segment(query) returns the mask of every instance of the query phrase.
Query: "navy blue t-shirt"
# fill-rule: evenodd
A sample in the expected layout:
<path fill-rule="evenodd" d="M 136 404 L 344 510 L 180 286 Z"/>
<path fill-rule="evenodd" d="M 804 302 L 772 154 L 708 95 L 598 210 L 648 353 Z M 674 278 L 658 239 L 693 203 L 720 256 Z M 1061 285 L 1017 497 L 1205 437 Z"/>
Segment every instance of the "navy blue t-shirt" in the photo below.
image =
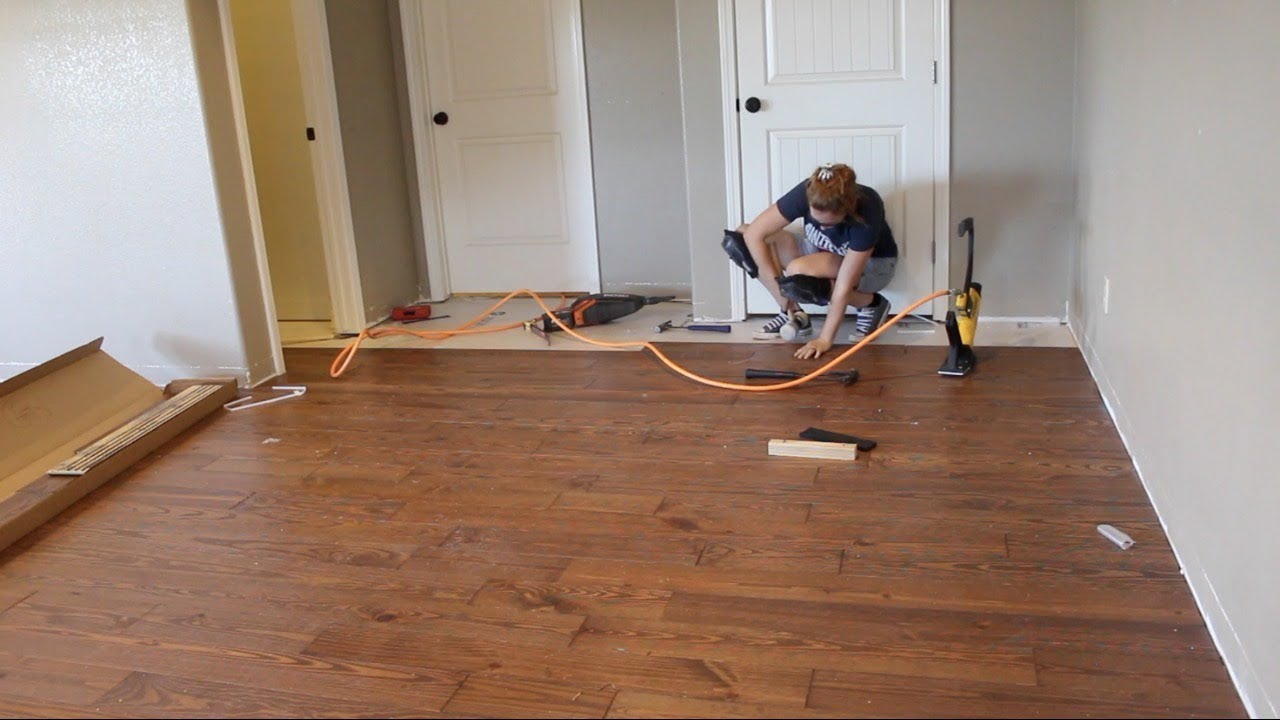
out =
<path fill-rule="evenodd" d="M 872 250 L 871 257 L 897 257 L 898 249 L 891 230 L 886 222 L 883 200 L 873 188 L 858 184 L 859 198 L 856 211 L 865 219 L 864 224 L 851 217 L 836 225 L 824 228 L 819 225 L 809 213 L 807 194 L 808 178 L 778 199 L 776 204 L 781 214 L 789 222 L 803 216 L 806 239 L 815 246 L 843 257 L 850 251 L 858 252 Z"/>

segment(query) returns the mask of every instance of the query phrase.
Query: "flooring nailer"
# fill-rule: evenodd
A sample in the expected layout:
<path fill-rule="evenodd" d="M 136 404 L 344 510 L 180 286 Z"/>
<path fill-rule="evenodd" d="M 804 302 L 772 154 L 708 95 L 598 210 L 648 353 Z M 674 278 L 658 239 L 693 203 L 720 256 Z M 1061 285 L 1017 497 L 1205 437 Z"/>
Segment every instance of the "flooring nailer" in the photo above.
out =
<path fill-rule="evenodd" d="M 937 373 L 949 376 L 963 376 L 968 374 L 977 362 L 972 346 L 975 339 L 982 285 L 973 281 L 974 241 L 974 225 L 972 216 L 961 221 L 958 227 L 958 236 L 968 235 L 968 260 L 964 286 L 955 292 L 954 309 L 947 312 L 945 326 L 949 343 L 948 355 Z"/>

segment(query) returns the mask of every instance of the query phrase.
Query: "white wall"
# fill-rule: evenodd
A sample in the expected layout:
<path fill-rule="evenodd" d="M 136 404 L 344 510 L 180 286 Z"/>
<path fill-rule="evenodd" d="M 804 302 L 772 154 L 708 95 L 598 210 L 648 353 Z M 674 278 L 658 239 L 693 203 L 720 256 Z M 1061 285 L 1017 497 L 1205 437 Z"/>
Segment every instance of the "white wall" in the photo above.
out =
<path fill-rule="evenodd" d="M 246 345 L 262 352 L 261 337 L 245 338 L 237 304 L 199 88 L 188 11 L 181 0 L 137 0 L 108 4 L 97 0 L 5 0 L 0 6 L 0 250 L 0 376 L 8 377 L 101 334 L 107 352 L 155 382 L 183 376 L 250 373 Z"/>
<path fill-rule="evenodd" d="M 1280 421 L 1280 336 L 1270 312 L 1280 268 L 1280 143 L 1277 139 L 1280 4 L 1271 0 L 1155 2 L 1098 0 L 1079 4 L 1077 117 L 1079 250 L 1073 279 L 1072 324 L 1225 659 L 1253 716 L 1276 718 L 1280 692 L 1280 488 L 1271 450 Z M 1111 281 L 1108 307 L 1103 306 L 1104 282 Z"/>

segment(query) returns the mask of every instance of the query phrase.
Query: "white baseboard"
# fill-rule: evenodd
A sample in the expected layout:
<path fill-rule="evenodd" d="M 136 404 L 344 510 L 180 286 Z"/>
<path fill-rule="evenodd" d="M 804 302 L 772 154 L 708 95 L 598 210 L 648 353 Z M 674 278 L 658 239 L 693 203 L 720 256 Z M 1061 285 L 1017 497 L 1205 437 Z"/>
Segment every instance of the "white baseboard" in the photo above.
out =
<path fill-rule="evenodd" d="M 1061 325 L 1067 322 L 1064 318 L 1049 316 L 984 316 L 980 315 L 979 322 L 996 323 L 1020 323 L 1054 325 Z"/>
<path fill-rule="evenodd" d="M 1277 708 L 1268 696 L 1266 687 L 1252 666 L 1245 648 L 1227 614 L 1210 579 L 1197 554 L 1189 548 L 1182 547 L 1166 522 L 1161 502 L 1143 473 L 1130 441 L 1131 425 L 1098 355 L 1090 340 L 1078 331 L 1079 320 L 1068 316 L 1067 324 L 1083 356 L 1144 489 L 1155 511 L 1211 636 L 1250 718 L 1277 717 Z"/>

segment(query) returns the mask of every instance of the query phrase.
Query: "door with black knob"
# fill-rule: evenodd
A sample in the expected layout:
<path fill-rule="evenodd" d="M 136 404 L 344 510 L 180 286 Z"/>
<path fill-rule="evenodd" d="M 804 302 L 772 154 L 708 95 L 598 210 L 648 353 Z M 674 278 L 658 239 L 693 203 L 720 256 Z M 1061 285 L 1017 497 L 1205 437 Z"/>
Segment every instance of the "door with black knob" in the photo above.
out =
<path fill-rule="evenodd" d="M 432 134 L 449 285 L 451 292 L 504 293 L 521 287 L 542 291 L 597 291 L 599 280 L 579 0 L 423 0 L 422 8 Z"/>
<path fill-rule="evenodd" d="M 947 177 L 945 164 L 937 159 L 941 95 L 934 81 L 944 0 L 737 0 L 735 6 L 738 96 L 744 100 L 739 119 L 744 220 L 750 220 L 825 162 L 844 162 L 855 169 L 859 183 L 874 188 L 886 202 L 886 218 L 900 249 L 896 275 L 886 294 L 897 309 L 931 291 L 939 281 L 933 255 L 935 236 L 935 187 Z M 778 305 L 758 283 L 748 282 L 747 310 L 751 313 L 774 313 Z"/>

